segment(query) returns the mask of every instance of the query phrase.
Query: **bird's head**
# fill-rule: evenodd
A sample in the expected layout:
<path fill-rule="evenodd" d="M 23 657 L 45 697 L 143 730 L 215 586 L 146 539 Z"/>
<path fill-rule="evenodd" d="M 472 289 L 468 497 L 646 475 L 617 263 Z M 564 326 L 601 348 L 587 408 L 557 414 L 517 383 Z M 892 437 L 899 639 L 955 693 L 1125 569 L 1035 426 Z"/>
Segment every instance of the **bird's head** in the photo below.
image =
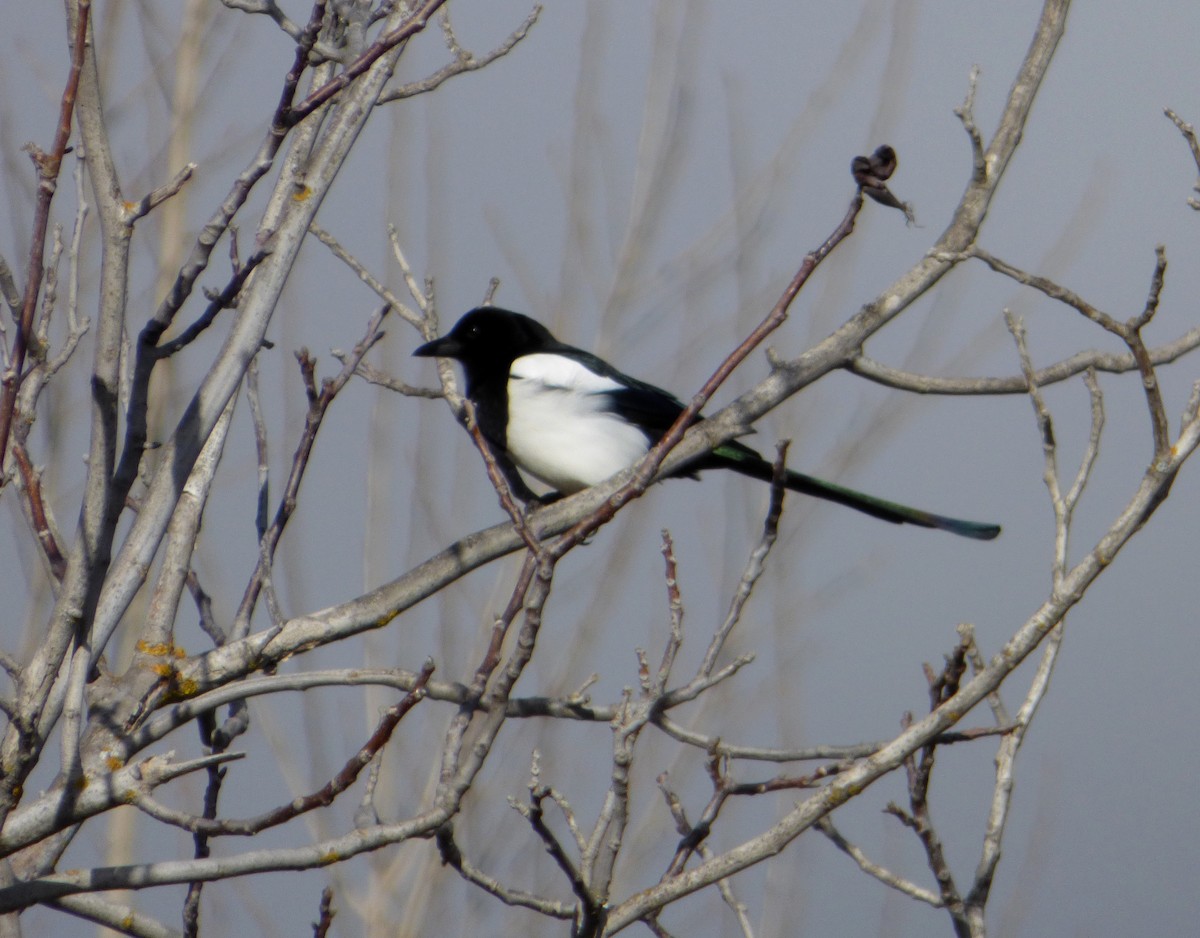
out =
<path fill-rule="evenodd" d="M 506 371 L 513 360 L 521 356 L 554 347 L 557 343 L 551 333 L 538 322 L 525 315 L 495 307 L 478 307 L 464 314 L 449 333 L 417 348 L 412 354 L 421 357 L 444 357 L 458 360 L 468 369 L 488 365 L 502 365 Z"/>

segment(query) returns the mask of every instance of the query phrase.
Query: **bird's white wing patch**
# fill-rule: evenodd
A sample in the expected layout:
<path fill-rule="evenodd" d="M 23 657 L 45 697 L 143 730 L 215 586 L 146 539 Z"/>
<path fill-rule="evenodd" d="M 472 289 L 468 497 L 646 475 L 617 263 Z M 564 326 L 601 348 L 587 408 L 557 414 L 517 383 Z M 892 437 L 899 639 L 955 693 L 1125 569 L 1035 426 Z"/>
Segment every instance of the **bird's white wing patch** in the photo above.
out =
<path fill-rule="evenodd" d="M 575 391 L 581 393 L 600 393 L 619 390 L 623 386 L 613 379 L 596 373 L 577 360 L 561 355 L 546 353 L 539 353 L 522 356 L 514 360 L 510 370 L 510 381 L 525 381 L 538 383 L 548 389 Z"/>
<path fill-rule="evenodd" d="M 576 492 L 606 479 L 637 461 L 650 447 L 644 432 L 609 410 L 606 393 L 620 390 L 624 386 L 614 379 L 597 374 L 575 359 L 549 352 L 518 357 L 511 365 L 508 386 L 507 450 L 517 466 L 563 493 Z"/>

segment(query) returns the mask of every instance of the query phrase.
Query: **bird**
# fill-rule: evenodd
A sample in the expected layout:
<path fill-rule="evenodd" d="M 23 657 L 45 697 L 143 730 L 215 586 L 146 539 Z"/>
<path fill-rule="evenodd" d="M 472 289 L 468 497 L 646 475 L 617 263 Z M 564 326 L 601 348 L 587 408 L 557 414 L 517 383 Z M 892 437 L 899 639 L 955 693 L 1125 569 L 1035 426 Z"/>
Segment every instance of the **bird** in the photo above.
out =
<path fill-rule="evenodd" d="M 529 316 L 494 306 L 480 306 L 465 313 L 448 333 L 413 350 L 413 356 L 453 359 L 461 364 L 466 378 L 466 396 L 474 406 L 477 423 L 510 487 L 523 501 L 536 498 L 515 468 L 541 481 L 563 496 L 594 486 L 636 463 L 670 428 L 686 405 L 663 389 L 625 374 L 598 356 L 558 340 L 544 325 Z M 870 495 L 790 469 L 785 471 L 783 485 L 789 490 L 843 505 L 884 521 L 936 529 L 978 540 L 991 540 L 999 535 L 1001 526 L 943 516 Z M 770 483 L 774 466 L 749 446 L 733 440 L 724 442 L 672 473 L 695 478 L 698 471 L 721 468 Z"/>

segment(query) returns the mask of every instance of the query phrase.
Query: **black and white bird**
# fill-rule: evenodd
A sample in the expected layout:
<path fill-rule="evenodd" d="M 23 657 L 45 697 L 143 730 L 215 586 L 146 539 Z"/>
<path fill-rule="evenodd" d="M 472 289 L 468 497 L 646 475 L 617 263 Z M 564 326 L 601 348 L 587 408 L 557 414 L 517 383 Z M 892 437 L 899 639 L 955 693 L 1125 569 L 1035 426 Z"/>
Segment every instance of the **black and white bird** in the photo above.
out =
<path fill-rule="evenodd" d="M 451 358 L 463 364 L 467 397 L 473 402 L 481 432 L 492 446 L 498 463 L 519 497 L 533 497 L 514 466 L 565 495 L 590 487 L 635 464 L 670 427 L 685 407 L 676 397 L 659 388 L 626 375 L 598 357 L 557 340 L 544 326 L 527 316 L 495 307 L 480 307 L 467 312 L 447 335 L 418 347 L 415 356 Z M 784 485 L 790 490 L 835 502 L 889 522 L 940 529 L 973 539 L 990 540 L 1000 534 L 1000 526 L 946 517 L 871 496 L 788 469 Z M 723 468 L 770 482 L 774 467 L 754 450 L 737 441 L 726 441 L 676 472 L 693 478 L 700 469 Z"/>

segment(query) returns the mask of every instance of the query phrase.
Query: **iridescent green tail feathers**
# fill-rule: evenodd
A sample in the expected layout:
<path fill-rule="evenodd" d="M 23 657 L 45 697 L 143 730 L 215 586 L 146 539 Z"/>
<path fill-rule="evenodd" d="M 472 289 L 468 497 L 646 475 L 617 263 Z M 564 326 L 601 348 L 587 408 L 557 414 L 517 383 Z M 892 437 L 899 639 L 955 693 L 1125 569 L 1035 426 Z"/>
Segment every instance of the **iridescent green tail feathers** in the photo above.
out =
<path fill-rule="evenodd" d="M 978 540 L 992 540 L 1000 534 L 1002 528 L 996 524 L 978 522 L 948 517 L 897 503 L 863 493 L 792 470 L 786 470 L 785 486 L 788 490 L 834 502 L 882 520 L 897 524 L 908 524 L 945 531 L 961 536 Z M 721 445 L 702 461 L 700 468 L 726 468 L 770 483 L 773 476 L 773 466 L 754 451 L 736 441 Z"/>

